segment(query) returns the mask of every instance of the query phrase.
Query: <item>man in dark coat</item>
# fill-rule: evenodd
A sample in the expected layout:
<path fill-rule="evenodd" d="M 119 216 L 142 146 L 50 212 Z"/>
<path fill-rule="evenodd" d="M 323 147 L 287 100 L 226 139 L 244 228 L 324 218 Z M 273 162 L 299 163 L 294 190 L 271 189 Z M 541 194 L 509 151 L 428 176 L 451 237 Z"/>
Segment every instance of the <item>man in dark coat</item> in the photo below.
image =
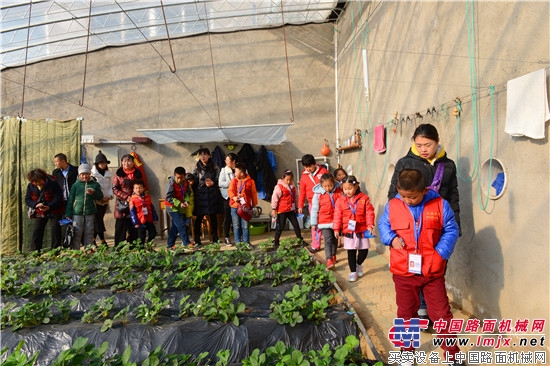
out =
<path fill-rule="evenodd" d="M 78 175 L 78 168 L 68 163 L 66 154 L 59 153 L 54 156 L 54 163 L 57 168 L 53 170 L 52 175 L 56 180 L 63 193 L 63 213 L 64 211 L 66 202 L 69 196 L 70 189 L 77 179 Z M 61 246 L 62 231 L 61 226 L 57 224 L 57 221 L 62 219 L 62 213 L 54 217 L 51 228 L 52 230 L 52 236 L 59 239 L 53 244 L 54 248 Z"/>

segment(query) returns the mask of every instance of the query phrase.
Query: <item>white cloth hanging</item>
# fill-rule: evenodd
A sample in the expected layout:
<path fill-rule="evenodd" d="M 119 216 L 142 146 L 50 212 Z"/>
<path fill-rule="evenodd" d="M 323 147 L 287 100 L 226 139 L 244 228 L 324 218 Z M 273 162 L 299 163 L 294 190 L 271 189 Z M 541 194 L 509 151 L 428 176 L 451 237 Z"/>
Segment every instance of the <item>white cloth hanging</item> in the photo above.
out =
<path fill-rule="evenodd" d="M 545 136 L 545 122 L 550 119 L 545 69 L 541 69 L 532 73 L 507 81 L 507 98 L 506 117 L 505 132 L 513 136 L 524 136 L 536 139 L 543 139 Z"/>

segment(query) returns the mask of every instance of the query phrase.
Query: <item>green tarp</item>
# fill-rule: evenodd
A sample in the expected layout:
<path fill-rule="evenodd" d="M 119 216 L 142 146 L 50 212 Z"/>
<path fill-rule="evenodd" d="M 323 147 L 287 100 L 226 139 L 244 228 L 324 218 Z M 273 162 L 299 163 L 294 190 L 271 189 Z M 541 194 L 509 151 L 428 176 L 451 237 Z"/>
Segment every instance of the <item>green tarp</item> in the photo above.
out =
<path fill-rule="evenodd" d="M 55 167 L 53 162 L 54 156 L 58 153 L 64 153 L 68 158 L 69 163 L 78 166 L 80 161 L 80 143 L 81 125 L 80 121 L 75 119 L 67 121 L 22 119 L 17 117 L 5 117 L 0 120 L 0 222 L 1 227 L 0 242 L 0 254 L 10 253 L 19 250 L 28 251 L 30 246 L 30 239 L 32 232 L 32 222 L 26 215 L 25 195 L 28 182 L 25 175 L 32 169 L 41 168 L 50 174 Z M 44 240 L 44 248 L 50 247 L 50 237 L 48 228 Z"/>

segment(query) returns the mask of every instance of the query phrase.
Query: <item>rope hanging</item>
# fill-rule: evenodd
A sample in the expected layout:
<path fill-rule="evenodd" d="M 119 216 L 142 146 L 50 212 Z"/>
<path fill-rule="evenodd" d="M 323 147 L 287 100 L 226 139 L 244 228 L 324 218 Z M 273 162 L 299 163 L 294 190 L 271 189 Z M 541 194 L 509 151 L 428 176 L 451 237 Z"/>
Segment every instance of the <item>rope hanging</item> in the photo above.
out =
<path fill-rule="evenodd" d="M 284 38 L 285 56 L 286 61 L 287 75 L 289 94 L 291 112 L 291 116 L 290 121 L 294 123 L 294 117 L 293 102 L 291 86 L 288 57 L 287 44 L 286 33 L 284 16 L 283 1 L 281 1 L 281 5 L 282 25 Z"/>
<path fill-rule="evenodd" d="M 87 67 L 88 55 L 89 45 L 91 21 L 92 4 L 92 0 L 90 0 L 89 14 L 88 21 L 87 36 L 87 40 L 85 57 L 85 61 L 84 74 L 83 81 L 82 96 L 80 101 L 79 99 L 79 106 L 82 107 L 84 103 L 85 89 L 87 71 Z"/>
<path fill-rule="evenodd" d="M 30 34 L 30 28 L 32 13 L 32 0 L 29 4 L 29 12 L 28 29 L 26 42 L 25 57 L 24 72 L 23 85 L 22 100 L 21 113 L 20 117 L 22 118 L 24 115 L 24 108 L 25 94 L 26 80 L 26 76 L 28 57 L 28 49 Z"/>
<path fill-rule="evenodd" d="M 482 203 L 481 194 L 481 179 L 478 179 L 478 202 L 482 210 L 486 211 L 488 204 L 490 193 L 491 181 L 492 177 L 493 149 L 494 136 L 495 124 L 495 87 L 491 86 L 488 94 L 491 98 L 491 132 L 490 151 L 489 166 L 489 170 L 487 178 L 487 193 L 484 204 Z"/>
<path fill-rule="evenodd" d="M 474 165 L 472 172 L 467 179 L 463 177 L 458 166 L 459 161 L 458 158 L 458 142 L 460 134 L 459 128 L 460 122 L 460 110 L 461 112 L 460 99 L 457 103 L 457 108 L 459 108 L 459 112 L 457 118 L 457 159 L 455 163 L 457 164 L 457 174 L 460 179 L 466 182 L 473 182 L 478 173 L 479 163 L 479 125 L 477 107 L 477 74 L 475 62 L 475 35 L 474 26 L 475 22 L 474 3 L 468 0 L 466 3 L 466 13 L 468 33 L 468 52 L 470 60 L 470 90 L 472 94 L 472 120 L 474 140 L 474 155 L 473 159 Z"/>
<path fill-rule="evenodd" d="M 216 76 L 214 64 L 212 45 L 211 38 L 211 34 L 209 30 L 209 23 L 208 14 L 206 6 L 206 4 L 204 4 L 205 14 L 206 23 L 207 27 L 207 31 L 209 43 L 209 48 L 211 59 L 211 64 L 213 76 L 216 101 L 218 117 L 218 127 L 222 127 L 220 111 L 219 98 L 218 94 Z"/>
<path fill-rule="evenodd" d="M 162 0 L 160 0 L 161 7 L 164 20 L 165 27 L 166 29 L 166 33 L 170 50 L 171 54 L 173 67 L 169 65 L 168 65 L 171 72 L 174 73 L 176 72 L 176 68 L 173 51 L 172 48 L 171 41 L 170 37 L 167 23 L 166 19 L 165 12 Z"/>

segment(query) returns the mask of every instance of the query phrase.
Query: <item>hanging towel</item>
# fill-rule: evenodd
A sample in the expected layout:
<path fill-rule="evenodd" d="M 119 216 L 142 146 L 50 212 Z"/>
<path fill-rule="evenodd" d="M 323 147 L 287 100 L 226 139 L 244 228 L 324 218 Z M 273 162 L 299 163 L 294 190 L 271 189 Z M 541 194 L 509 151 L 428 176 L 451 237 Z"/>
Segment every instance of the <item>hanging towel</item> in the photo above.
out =
<path fill-rule="evenodd" d="M 546 75 L 545 68 L 515 79 L 507 81 L 507 98 L 506 117 L 505 132 L 513 136 L 526 136 L 535 139 L 541 139 L 545 137 L 545 123 L 550 117 L 546 84 Z"/>
<path fill-rule="evenodd" d="M 385 142 L 385 127 L 384 125 L 380 125 L 374 128 L 374 142 L 373 147 L 374 151 L 379 153 L 383 153 L 386 151 Z"/>

